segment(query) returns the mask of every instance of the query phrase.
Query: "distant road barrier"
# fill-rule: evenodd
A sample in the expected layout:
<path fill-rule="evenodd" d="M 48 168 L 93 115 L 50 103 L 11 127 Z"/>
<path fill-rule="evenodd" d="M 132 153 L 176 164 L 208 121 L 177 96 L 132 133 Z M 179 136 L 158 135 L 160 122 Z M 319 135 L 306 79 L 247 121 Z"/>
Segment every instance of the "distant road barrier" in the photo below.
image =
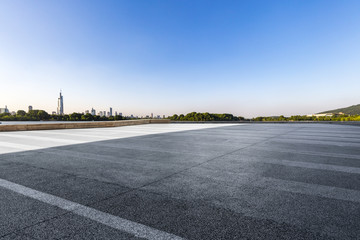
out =
<path fill-rule="evenodd" d="M 96 121 L 86 122 L 78 121 L 80 122 L 59 123 L 53 122 L 55 123 L 37 124 L 26 124 L 4 125 L 0 124 L 0 132 L 5 131 L 20 131 L 43 130 L 67 129 L 93 128 L 116 127 L 123 126 L 136 125 L 156 123 L 170 123 L 171 121 L 167 119 L 142 119 L 140 120 L 131 120 L 109 121 Z"/>

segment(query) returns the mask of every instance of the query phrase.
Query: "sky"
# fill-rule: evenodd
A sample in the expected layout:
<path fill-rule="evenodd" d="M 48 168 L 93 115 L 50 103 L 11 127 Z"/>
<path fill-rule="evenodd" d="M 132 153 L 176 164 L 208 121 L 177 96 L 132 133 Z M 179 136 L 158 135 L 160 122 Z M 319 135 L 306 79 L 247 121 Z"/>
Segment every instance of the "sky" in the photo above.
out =
<path fill-rule="evenodd" d="M 0 107 L 7 105 L 10 111 L 26 110 L 30 104 L 36 109 L 43 109 L 49 112 L 56 111 L 59 91 L 63 92 L 65 113 L 80 112 L 93 108 L 99 111 L 112 109 L 127 115 L 171 115 L 192 112 L 229 113 L 244 117 L 309 114 L 360 103 L 360 1 L 356 0 L 313 0 L 257 1 L 227 0 L 211 1 L 189 0 L 138 0 L 92 1 L 68 0 L 40 1 L 0 0 Z"/>

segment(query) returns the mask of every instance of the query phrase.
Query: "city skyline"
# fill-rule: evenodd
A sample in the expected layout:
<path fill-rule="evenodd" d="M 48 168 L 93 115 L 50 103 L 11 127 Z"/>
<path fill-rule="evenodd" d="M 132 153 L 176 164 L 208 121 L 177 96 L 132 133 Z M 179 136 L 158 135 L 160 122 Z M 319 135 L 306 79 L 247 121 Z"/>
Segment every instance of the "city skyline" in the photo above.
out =
<path fill-rule="evenodd" d="M 57 100 L 57 111 L 48 111 L 49 114 L 64 115 L 74 113 L 79 113 L 95 115 L 102 116 L 110 117 L 111 116 L 123 116 L 123 113 L 122 112 L 114 111 L 113 113 L 113 107 L 108 107 L 109 111 L 105 110 L 98 110 L 98 111 L 92 107 L 91 110 L 85 109 L 87 110 L 81 111 L 77 111 L 69 113 L 64 112 L 64 101 L 62 93 L 60 89 L 60 94 L 58 99 Z M 26 111 L 23 109 L 13 109 L 10 111 L 7 106 L 6 104 L 4 108 L 0 108 L 0 113 L 10 113 L 14 114 L 18 111 L 21 110 Z M 149 115 L 147 114 L 136 115 L 132 114 L 128 113 L 130 114 L 124 115 L 124 116 L 138 118 L 142 118 L 144 117 L 149 118 L 150 115 L 152 119 L 153 117 L 153 112 Z M 45 110 L 41 108 L 33 109 L 33 105 L 28 105 L 28 112 L 34 110 Z M 160 115 L 157 115 L 156 118 L 160 118 Z M 165 115 L 163 115 L 163 118 L 165 118 Z"/>
<path fill-rule="evenodd" d="M 54 97 L 60 88 L 66 92 L 66 102 L 65 113 L 80 112 L 92 109 L 106 109 L 110 106 L 124 114 L 145 115 L 152 113 L 167 115 L 192 112 L 230 113 L 238 116 L 251 117 L 281 115 L 304 115 L 352 105 L 360 103 L 357 91 L 360 87 L 360 58 L 359 1 L 258 1 L 254 2 L 190 1 L 108 1 L 104 3 L 79 1 L 38 1 L 34 3 L 26 1 L 2 1 L 0 5 L 0 29 L 3 34 L 0 39 L 0 83 L 4 88 L 0 95 L 0 107 L 7 105 L 9 109 L 27 109 L 28 104 L 51 113 L 57 106 Z"/>

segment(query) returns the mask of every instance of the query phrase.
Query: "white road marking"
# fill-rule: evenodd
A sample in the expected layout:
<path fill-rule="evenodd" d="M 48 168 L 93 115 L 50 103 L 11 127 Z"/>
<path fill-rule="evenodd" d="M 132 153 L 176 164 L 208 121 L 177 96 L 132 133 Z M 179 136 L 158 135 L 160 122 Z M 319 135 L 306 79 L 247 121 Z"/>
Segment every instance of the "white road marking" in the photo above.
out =
<path fill-rule="evenodd" d="M 53 195 L 45 193 L 20 185 L 0 178 L 0 187 L 7 189 L 20 194 L 37 200 L 60 208 L 78 215 L 84 217 L 113 228 L 127 233 L 133 234 L 134 236 L 146 239 L 179 239 L 177 240 L 185 239 L 178 236 L 138 223 L 94 209 Z"/>
<path fill-rule="evenodd" d="M 34 150 L 67 145 L 86 143 L 107 140 L 134 137 L 143 136 L 153 134 L 169 133 L 174 132 L 212 128 L 236 125 L 241 125 L 239 124 L 228 124 L 153 124 L 129 126 L 106 128 L 74 129 L 48 130 L 30 131 L 0 132 L 0 154 L 2 154 L 27 150 Z"/>
<path fill-rule="evenodd" d="M 308 162 L 292 161 L 288 160 L 268 159 L 262 159 L 258 161 L 272 164 L 276 164 L 286 166 L 297 167 L 313 169 L 326 170 L 331 171 L 335 171 L 349 173 L 360 174 L 360 168 L 356 167 L 341 166 L 339 165 L 325 164 Z"/>
<path fill-rule="evenodd" d="M 323 185 L 315 184 L 278 179 L 269 177 L 265 177 L 256 181 L 250 182 L 251 185 L 269 189 L 272 189 L 280 191 L 284 191 L 303 194 L 313 196 L 317 196 L 334 199 L 353 202 L 360 203 L 360 191 L 331 186 L 327 186 Z"/>
<path fill-rule="evenodd" d="M 278 148 L 273 147 L 270 149 L 267 147 L 263 147 L 258 145 L 250 147 L 253 149 L 257 149 L 263 151 L 277 152 L 286 153 L 299 154 L 315 156 L 319 156 L 332 157 L 341 158 L 360 159 L 360 155 L 349 154 L 339 153 L 318 152 L 316 151 L 297 150 L 280 148 L 276 147 Z"/>

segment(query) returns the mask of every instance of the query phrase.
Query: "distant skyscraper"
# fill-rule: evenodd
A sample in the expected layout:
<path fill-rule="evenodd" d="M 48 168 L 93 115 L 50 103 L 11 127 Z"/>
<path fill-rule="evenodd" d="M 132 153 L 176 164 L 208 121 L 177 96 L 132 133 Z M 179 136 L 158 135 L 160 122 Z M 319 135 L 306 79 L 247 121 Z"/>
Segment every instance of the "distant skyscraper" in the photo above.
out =
<path fill-rule="evenodd" d="M 112 107 L 110 107 L 110 109 L 109 116 L 113 116 Z"/>
<path fill-rule="evenodd" d="M 63 97 L 61 91 L 60 92 L 60 97 L 58 99 L 58 103 L 57 114 L 60 115 L 64 115 L 64 110 L 63 101 Z"/>
<path fill-rule="evenodd" d="M 115 116 L 117 116 L 118 115 L 116 110 L 115 112 Z"/>
<path fill-rule="evenodd" d="M 0 114 L 3 113 L 9 113 L 9 111 L 6 105 L 5 108 L 0 108 Z"/>
<path fill-rule="evenodd" d="M 96 115 L 96 110 L 92 108 L 91 111 L 91 115 L 94 115 L 92 116 Z"/>
<path fill-rule="evenodd" d="M 153 118 L 153 113 L 151 113 L 151 118 Z"/>
<path fill-rule="evenodd" d="M 122 116 L 122 113 L 121 112 L 117 115 Z"/>
<path fill-rule="evenodd" d="M 30 104 L 28 107 L 28 110 L 29 112 L 33 110 L 33 108 Z"/>

